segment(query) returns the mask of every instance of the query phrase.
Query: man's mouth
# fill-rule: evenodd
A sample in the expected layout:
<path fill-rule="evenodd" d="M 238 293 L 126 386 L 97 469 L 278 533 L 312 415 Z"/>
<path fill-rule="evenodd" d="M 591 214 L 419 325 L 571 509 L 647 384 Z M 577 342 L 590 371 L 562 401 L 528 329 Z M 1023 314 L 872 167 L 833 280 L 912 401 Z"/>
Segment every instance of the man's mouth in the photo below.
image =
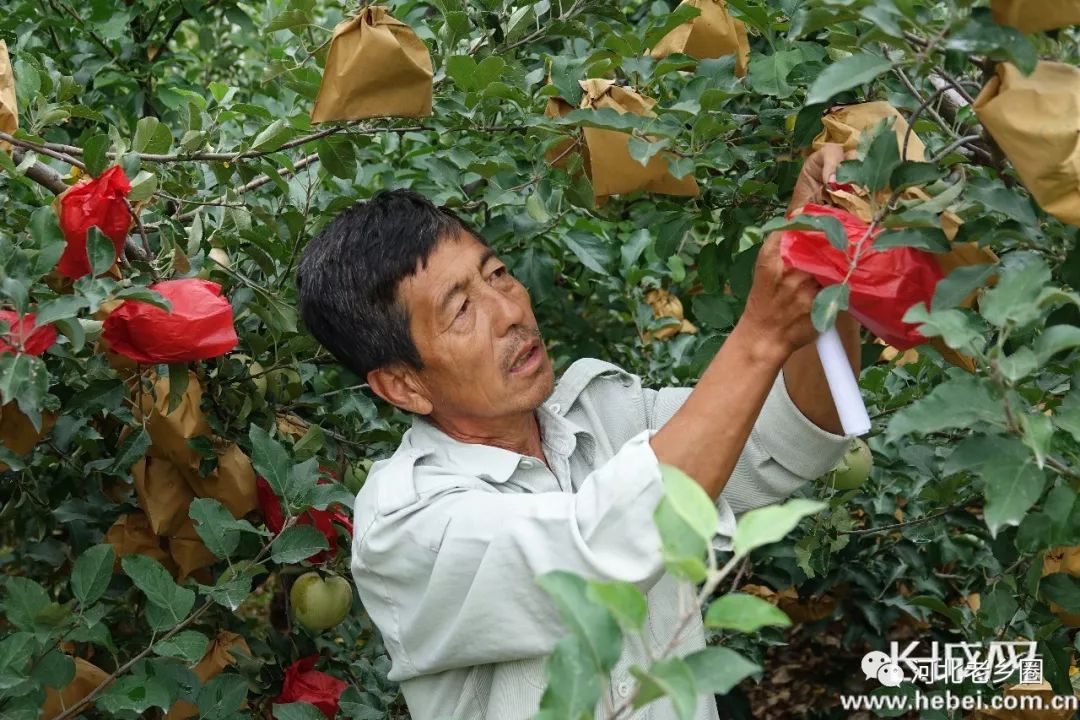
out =
<path fill-rule="evenodd" d="M 510 373 L 514 374 L 531 368 L 539 358 L 540 350 L 539 343 L 533 340 L 510 367 Z"/>

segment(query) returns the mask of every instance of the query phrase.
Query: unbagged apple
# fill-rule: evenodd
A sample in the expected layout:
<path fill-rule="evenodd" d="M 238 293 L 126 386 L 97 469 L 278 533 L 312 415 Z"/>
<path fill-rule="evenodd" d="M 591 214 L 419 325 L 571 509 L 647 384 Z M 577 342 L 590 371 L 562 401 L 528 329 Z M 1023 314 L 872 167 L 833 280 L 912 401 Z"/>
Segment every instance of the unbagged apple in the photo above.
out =
<path fill-rule="evenodd" d="M 345 618 L 352 604 L 352 587 L 345 578 L 334 575 L 321 576 L 318 572 L 310 571 L 297 578 L 290 592 L 290 599 L 293 616 L 304 627 L 317 633 L 335 626 Z"/>
<path fill-rule="evenodd" d="M 826 476 L 827 482 L 840 490 L 848 490 L 857 488 L 864 484 L 868 477 L 873 464 L 872 454 L 866 442 L 859 438 L 853 438 L 848 450 L 838 463 Z"/>

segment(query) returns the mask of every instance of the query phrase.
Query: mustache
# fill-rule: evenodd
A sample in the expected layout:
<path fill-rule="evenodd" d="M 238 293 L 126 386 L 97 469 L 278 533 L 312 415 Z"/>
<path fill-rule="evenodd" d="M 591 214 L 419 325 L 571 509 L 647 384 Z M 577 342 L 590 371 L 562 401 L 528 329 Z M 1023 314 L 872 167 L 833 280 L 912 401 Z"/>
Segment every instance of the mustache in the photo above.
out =
<path fill-rule="evenodd" d="M 541 333 L 537 325 L 531 328 L 524 328 L 514 333 L 514 341 L 504 358 L 503 367 L 507 372 L 512 365 L 518 352 L 525 343 L 535 340 L 542 348 L 543 342 Z"/>

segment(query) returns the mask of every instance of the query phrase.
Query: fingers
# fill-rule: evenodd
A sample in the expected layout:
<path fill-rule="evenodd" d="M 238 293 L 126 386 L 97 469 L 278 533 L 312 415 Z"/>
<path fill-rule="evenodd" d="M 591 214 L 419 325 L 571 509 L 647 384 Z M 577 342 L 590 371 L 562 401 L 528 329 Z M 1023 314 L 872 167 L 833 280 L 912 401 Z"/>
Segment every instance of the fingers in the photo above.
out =
<path fill-rule="evenodd" d="M 846 159 L 846 155 L 842 145 L 831 143 L 823 145 L 820 151 L 822 154 L 822 170 L 821 183 L 827 184 L 836 182 L 836 172 L 839 164 Z"/>

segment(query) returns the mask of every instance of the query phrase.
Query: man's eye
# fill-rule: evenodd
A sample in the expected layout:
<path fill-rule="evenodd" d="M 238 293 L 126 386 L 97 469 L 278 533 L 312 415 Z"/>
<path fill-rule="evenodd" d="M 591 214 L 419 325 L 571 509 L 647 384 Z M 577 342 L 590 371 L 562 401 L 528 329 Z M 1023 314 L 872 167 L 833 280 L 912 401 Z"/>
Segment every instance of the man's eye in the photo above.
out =
<path fill-rule="evenodd" d="M 468 301 L 466 300 L 462 305 L 457 314 L 456 317 L 460 317 L 464 316 L 466 309 L 468 305 Z"/>

